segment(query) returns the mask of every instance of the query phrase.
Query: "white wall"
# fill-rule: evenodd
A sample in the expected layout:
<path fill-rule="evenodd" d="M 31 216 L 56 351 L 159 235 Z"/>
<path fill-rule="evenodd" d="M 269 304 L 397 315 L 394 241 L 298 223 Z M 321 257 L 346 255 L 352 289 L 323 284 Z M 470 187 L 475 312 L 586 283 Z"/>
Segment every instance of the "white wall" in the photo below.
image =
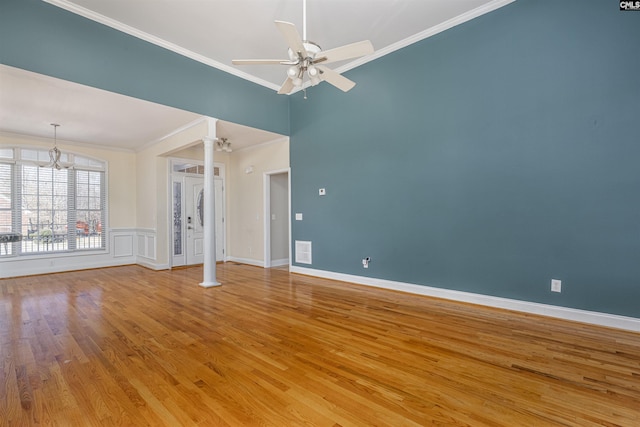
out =
<path fill-rule="evenodd" d="M 201 146 L 202 138 L 209 134 L 207 121 L 203 120 L 164 139 L 137 153 L 136 160 L 137 191 L 139 195 L 136 202 L 136 222 L 141 231 L 138 236 L 139 263 L 154 269 L 164 269 L 170 267 L 170 252 L 169 217 L 168 208 L 170 163 L 169 158 L 189 146 Z M 143 251 L 144 247 L 150 250 Z"/>
<path fill-rule="evenodd" d="M 227 223 L 228 231 L 228 259 L 263 266 L 264 262 L 264 223 L 263 212 L 264 206 L 263 193 L 264 189 L 263 178 L 263 173 L 275 170 L 285 169 L 289 167 L 289 141 L 287 137 L 279 140 L 233 152 L 230 157 L 230 169 L 227 173 L 228 180 L 227 191 L 229 197 Z M 251 167 L 252 172 L 247 173 Z"/>

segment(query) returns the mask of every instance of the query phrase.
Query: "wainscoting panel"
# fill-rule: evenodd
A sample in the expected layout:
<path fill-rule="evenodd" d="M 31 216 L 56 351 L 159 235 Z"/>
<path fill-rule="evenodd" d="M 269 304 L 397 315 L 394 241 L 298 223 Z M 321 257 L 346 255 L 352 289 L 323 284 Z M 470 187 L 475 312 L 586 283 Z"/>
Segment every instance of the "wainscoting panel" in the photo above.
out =
<path fill-rule="evenodd" d="M 137 263 L 134 237 L 138 231 L 134 228 L 118 228 L 116 229 L 109 229 L 107 247 L 103 250 L 79 251 L 64 253 L 51 253 L 14 257 L 0 258 L 0 278 L 23 276 L 106 267 L 133 264 Z"/>
<path fill-rule="evenodd" d="M 132 235 L 117 235 L 113 237 L 113 254 L 114 258 L 133 256 L 133 251 L 134 243 Z"/>
<path fill-rule="evenodd" d="M 140 257 L 155 261 L 156 257 L 156 249 L 155 245 L 156 239 L 156 231 L 153 229 L 136 229 L 137 252 L 137 256 Z"/>

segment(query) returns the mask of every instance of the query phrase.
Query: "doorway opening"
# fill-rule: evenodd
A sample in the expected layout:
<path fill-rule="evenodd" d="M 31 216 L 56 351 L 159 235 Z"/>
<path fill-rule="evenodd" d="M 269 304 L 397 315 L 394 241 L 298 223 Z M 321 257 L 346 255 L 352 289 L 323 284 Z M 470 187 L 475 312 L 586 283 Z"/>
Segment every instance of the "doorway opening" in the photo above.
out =
<path fill-rule="evenodd" d="M 264 227 L 264 264 L 265 268 L 284 266 L 290 266 L 291 252 L 289 237 L 291 232 L 290 215 L 290 173 L 289 169 L 270 171 L 264 173 L 264 218 L 265 222 Z"/>

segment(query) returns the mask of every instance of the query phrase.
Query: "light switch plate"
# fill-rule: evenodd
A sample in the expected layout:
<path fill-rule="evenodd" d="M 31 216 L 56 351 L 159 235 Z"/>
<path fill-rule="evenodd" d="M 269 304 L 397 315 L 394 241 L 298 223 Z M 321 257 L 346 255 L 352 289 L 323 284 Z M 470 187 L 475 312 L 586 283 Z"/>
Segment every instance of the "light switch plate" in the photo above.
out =
<path fill-rule="evenodd" d="M 301 213 L 296 213 L 295 215 L 295 219 L 298 221 L 302 221 L 303 219 L 303 214 Z"/>

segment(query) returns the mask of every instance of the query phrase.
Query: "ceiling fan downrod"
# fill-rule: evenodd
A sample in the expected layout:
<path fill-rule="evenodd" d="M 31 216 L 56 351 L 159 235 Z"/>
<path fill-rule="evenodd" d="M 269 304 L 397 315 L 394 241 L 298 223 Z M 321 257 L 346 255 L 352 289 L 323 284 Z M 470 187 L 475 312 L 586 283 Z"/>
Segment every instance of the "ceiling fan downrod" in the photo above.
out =
<path fill-rule="evenodd" d="M 306 21 L 306 0 L 303 0 L 303 42 L 306 42 L 307 40 Z"/>

